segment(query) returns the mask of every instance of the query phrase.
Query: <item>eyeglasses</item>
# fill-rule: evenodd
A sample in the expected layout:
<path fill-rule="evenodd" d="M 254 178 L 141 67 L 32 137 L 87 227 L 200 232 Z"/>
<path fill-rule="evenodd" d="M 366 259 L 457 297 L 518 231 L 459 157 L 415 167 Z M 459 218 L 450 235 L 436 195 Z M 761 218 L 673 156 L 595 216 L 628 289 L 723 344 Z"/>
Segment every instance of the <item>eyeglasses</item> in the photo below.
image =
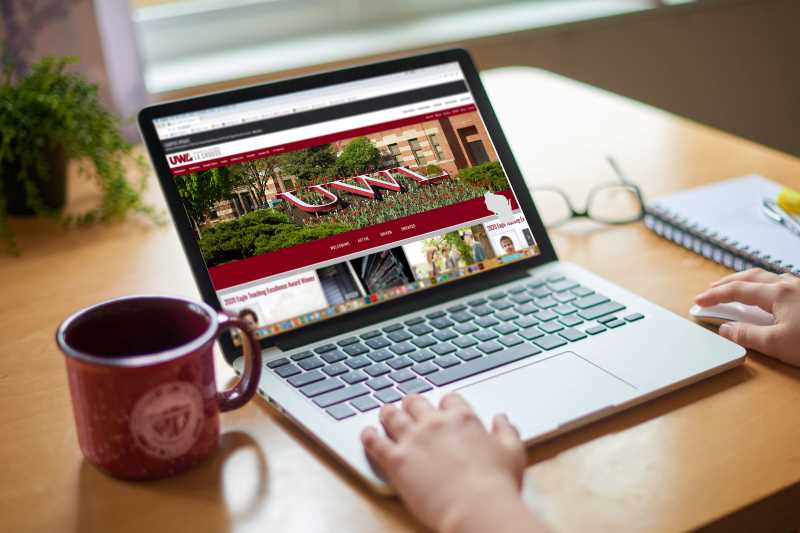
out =
<path fill-rule="evenodd" d="M 604 224 L 618 225 L 636 222 L 644 217 L 644 200 L 639 186 L 626 177 L 614 159 L 610 155 L 607 159 L 619 181 L 601 183 L 593 187 L 588 194 L 583 211 L 576 209 L 563 188 L 547 185 L 533 187 L 533 198 L 538 212 L 545 226 L 549 228 L 557 227 L 577 218 L 587 218 Z"/>

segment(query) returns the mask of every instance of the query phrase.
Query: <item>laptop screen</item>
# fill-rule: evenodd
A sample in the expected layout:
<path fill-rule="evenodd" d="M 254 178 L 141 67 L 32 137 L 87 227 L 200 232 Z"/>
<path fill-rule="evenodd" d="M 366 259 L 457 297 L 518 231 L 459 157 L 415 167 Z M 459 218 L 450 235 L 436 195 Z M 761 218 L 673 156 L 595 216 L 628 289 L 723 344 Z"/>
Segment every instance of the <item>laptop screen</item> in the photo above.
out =
<path fill-rule="evenodd" d="M 262 339 L 468 276 L 473 276 L 540 253 L 536 239 L 524 218 L 458 62 L 454 62 L 156 119 L 154 124 L 221 306 L 254 323 Z"/>

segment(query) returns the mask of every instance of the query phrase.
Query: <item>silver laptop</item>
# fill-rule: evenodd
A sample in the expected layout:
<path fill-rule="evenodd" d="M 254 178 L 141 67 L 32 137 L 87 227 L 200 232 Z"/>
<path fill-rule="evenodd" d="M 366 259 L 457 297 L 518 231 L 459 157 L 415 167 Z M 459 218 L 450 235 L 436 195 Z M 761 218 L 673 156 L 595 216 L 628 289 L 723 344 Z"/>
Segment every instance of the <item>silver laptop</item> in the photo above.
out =
<path fill-rule="evenodd" d="M 574 264 L 559 261 L 470 59 L 465 51 L 449 50 L 152 106 L 142 111 L 138 120 L 197 284 L 206 302 L 250 320 L 262 341 L 265 367 L 259 393 L 377 491 L 391 490 L 369 464 L 358 438 L 365 425 L 377 425 L 379 407 L 417 392 L 434 402 L 452 390 L 461 393 L 487 424 L 496 413 L 507 413 L 527 444 L 545 439 L 742 363 L 744 349 Z M 242 346 L 235 335 L 220 340 L 227 361 L 240 371 Z"/>

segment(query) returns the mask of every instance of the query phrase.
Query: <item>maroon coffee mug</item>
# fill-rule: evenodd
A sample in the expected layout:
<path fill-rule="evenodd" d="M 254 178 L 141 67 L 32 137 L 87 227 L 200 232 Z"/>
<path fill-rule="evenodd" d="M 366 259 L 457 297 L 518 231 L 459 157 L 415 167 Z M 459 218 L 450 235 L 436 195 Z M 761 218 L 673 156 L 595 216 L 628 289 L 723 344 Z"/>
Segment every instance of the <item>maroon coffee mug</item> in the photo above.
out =
<path fill-rule="evenodd" d="M 151 296 L 136 296 L 110 300 L 79 311 L 65 320 L 56 331 L 56 342 L 65 355 L 68 379 L 81 451 L 88 461 L 115 476 L 128 479 L 153 479 L 172 475 L 199 462 L 217 446 L 219 433 L 219 412 L 238 408 L 251 399 L 257 390 L 262 366 L 259 342 L 243 320 L 213 309 L 206 304 L 178 298 Z M 244 341 L 245 367 L 242 377 L 233 388 L 223 392 L 217 392 L 213 360 L 213 344 L 222 331 L 232 327 L 241 330 Z"/>

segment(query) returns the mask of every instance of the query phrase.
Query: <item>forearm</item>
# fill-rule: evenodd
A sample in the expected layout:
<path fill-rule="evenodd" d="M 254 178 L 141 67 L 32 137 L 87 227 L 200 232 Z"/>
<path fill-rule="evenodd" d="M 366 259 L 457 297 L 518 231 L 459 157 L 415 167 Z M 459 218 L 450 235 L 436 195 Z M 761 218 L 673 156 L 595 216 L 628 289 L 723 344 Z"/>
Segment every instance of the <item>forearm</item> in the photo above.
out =
<path fill-rule="evenodd" d="M 542 533 L 550 531 L 541 521 L 524 503 L 518 492 L 513 489 L 498 492 L 488 489 L 470 499 L 471 503 L 466 503 L 456 508 L 446 518 L 440 529 L 441 533 Z"/>

